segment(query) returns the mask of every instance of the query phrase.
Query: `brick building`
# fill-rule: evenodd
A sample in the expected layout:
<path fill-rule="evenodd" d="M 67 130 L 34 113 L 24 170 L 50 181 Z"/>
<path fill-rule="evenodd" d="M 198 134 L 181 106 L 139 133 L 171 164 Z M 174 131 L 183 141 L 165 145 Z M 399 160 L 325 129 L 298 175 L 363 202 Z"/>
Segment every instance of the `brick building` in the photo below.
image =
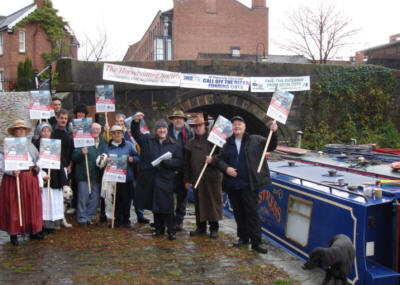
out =
<path fill-rule="evenodd" d="M 396 34 L 389 37 L 389 43 L 373 47 L 357 52 L 354 60 L 356 64 L 364 64 L 362 63 L 381 65 L 392 68 L 400 69 L 400 34 Z"/>
<path fill-rule="evenodd" d="M 140 61 L 173 60 L 204 58 L 209 54 L 214 57 L 219 54 L 223 57 L 229 56 L 236 59 L 254 57 L 258 54 L 268 54 L 268 9 L 266 5 L 266 0 L 252 0 L 252 7 L 249 8 L 235 0 L 173 0 L 173 9 L 165 12 L 158 12 L 153 21 L 140 41 L 129 47 L 123 61 Z"/>
<path fill-rule="evenodd" d="M 47 35 L 38 22 L 28 23 L 21 27 L 17 26 L 21 21 L 36 10 L 44 7 L 45 0 L 36 0 L 31 4 L 7 16 L 0 16 L 0 90 L 8 91 L 14 87 L 17 77 L 17 67 L 19 62 L 24 61 L 27 56 L 32 61 L 33 69 L 40 72 L 47 64 L 42 55 L 43 52 L 52 53 L 53 47 Z M 70 35 L 65 41 L 68 46 L 63 48 L 68 54 L 67 55 L 73 58 L 77 59 L 77 51 L 79 44 L 70 31 Z"/>

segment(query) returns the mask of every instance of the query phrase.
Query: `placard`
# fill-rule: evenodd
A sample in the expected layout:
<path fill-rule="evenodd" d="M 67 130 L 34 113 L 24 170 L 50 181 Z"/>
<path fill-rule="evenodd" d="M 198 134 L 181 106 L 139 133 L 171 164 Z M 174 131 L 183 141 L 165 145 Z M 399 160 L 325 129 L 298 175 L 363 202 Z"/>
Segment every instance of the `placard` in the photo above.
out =
<path fill-rule="evenodd" d="M 4 153 L 5 171 L 24 170 L 29 170 L 29 160 L 28 153 L 27 140 L 26 136 L 21 138 L 4 138 Z"/>
<path fill-rule="evenodd" d="M 52 104 L 50 91 L 46 90 L 33 90 L 35 91 L 30 91 L 30 106 L 29 104 L 30 119 L 48 119 L 55 116 L 54 111 Z"/>
<path fill-rule="evenodd" d="M 41 138 L 40 140 L 40 144 L 39 159 L 37 163 L 37 164 L 40 168 L 53 169 L 59 170 L 61 165 L 60 163 L 61 151 L 61 140 L 57 139 L 51 139 Z"/>
<path fill-rule="evenodd" d="M 72 129 L 73 127 L 73 134 L 74 146 L 75 148 L 82 147 L 94 146 L 95 145 L 94 138 L 92 132 L 92 118 L 84 118 L 82 119 L 74 119 Z"/>
<path fill-rule="evenodd" d="M 111 159 L 108 163 L 106 167 L 106 169 L 104 173 L 105 177 L 105 181 L 111 182 L 124 183 L 126 182 L 127 167 L 128 157 L 129 156 L 125 155 L 110 154 L 109 157 Z"/>
<path fill-rule="evenodd" d="M 213 126 L 211 131 L 208 137 L 208 141 L 209 141 L 214 144 L 221 148 L 222 148 L 226 141 L 232 134 L 232 124 L 229 120 L 224 117 L 220 115 L 219 115 L 214 125 Z"/>
<path fill-rule="evenodd" d="M 276 120 L 282 123 L 282 124 L 286 124 L 286 123 L 290 110 L 294 97 L 294 95 L 286 91 L 285 91 L 278 90 L 274 92 L 267 112 L 267 116 Z"/>
<path fill-rule="evenodd" d="M 96 113 L 115 112 L 115 100 L 114 89 L 114 85 L 97 85 L 95 91 Z"/>

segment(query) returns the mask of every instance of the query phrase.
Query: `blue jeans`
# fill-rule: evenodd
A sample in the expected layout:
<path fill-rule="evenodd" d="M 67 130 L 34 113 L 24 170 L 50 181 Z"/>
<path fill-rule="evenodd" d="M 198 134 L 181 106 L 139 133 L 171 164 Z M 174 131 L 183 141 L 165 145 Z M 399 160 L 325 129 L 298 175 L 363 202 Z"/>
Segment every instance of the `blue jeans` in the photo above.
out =
<path fill-rule="evenodd" d="M 85 223 L 91 221 L 92 218 L 96 216 L 97 209 L 99 201 L 99 184 L 95 183 L 91 183 L 91 193 L 89 196 L 89 190 L 87 182 L 78 182 L 78 190 L 77 213 L 77 221 L 80 223 Z"/>

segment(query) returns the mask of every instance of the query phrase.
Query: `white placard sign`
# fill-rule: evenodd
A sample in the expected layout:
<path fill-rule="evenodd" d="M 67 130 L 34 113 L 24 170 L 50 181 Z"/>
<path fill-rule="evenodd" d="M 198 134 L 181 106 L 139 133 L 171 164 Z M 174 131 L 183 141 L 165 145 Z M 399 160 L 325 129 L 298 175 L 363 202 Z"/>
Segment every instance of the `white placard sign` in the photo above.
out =
<path fill-rule="evenodd" d="M 61 146 L 61 140 L 57 139 L 49 139 L 41 138 L 40 140 L 40 144 L 39 159 L 37 163 L 40 168 L 53 169 L 59 170 L 60 168 Z"/>
<path fill-rule="evenodd" d="M 111 159 L 108 163 L 108 164 L 104 173 L 105 177 L 105 181 L 111 182 L 124 183 L 126 182 L 127 166 L 128 156 L 126 155 L 122 155 L 110 154 L 110 159 Z"/>
<path fill-rule="evenodd" d="M 94 146 L 95 145 L 94 138 L 92 132 L 92 118 L 85 118 L 81 119 L 74 119 L 73 122 L 73 134 L 74 146 L 75 148 L 82 147 Z"/>
<path fill-rule="evenodd" d="M 232 124 L 229 120 L 224 117 L 220 115 L 219 115 L 214 125 L 213 126 L 211 131 L 208 137 L 208 141 L 209 141 L 214 144 L 221 148 L 223 147 L 223 146 L 226 142 L 227 138 L 231 136 L 232 134 Z"/>
<path fill-rule="evenodd" d="M 23 137 L 21 138 L 4 138 L 4 153 L 5 171 L 24 170 L 29 169 L 29 163 L 27 143 L 27 138 Z"/>
<path fill-rule="evenodd" d="M 115 105 L 114 86 L 112 85 L 97 85 L 95 91 L 96 113 L 115 112 Z"/>
<path fill-rule="evenodd" d="M 255 77 L 251 78 L 251 92 L 273 92 L 277 89 L 284 91 L 305 91 L 310 90 L 310 76 L 304 76 L 300 77 Z"/>
<path fill-rule="evenodd" d="M 33 90 L 35 91 L 30 91 L 30 106 L 29 104 L 30 119 L 48 119 L 52 117 L 54 117 L 54 109 L 51 103 L 51 96 L 50 91 L 46 90 Z"/>
<path fill-rule="evenodd" d="M 139 68 L 119 65 L 104 63 L 103 72 L 103 80 L 113 81 L 120 82 L 143 85 L 160 86 L 178 87 L 180 84 L 180 73 L 158 70 Z"/>
<path fill-rule="evenodd" d="M 181 80 L 180 87 L 187 88 L 203 89 L 216 90 L 243 91 L 248 91 L 250 83 L 250 78 L 244 77 L 240 77 L 220 75 L 191 74 L 181 74 Z"/>
<path fill-rule="evenodd" d="M 290 110 L 294 97 L 294 95 L 286 91 L 284 91 L 278 90 L 274 92 L 267 112 L 267 116 L 280 122 L 283 124 L 287 124 L 286 123 Z"/>

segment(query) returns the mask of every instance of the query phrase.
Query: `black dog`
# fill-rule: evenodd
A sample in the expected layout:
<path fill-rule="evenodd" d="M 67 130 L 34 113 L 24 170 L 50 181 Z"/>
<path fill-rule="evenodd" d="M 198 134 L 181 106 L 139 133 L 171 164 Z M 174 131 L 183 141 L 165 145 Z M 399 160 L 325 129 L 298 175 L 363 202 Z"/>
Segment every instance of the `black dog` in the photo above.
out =
<path fill-rule="evenodd" d="M 333 276 L 335 283 L 339 280 L 343 285 L 347 284 L 347 277 L 350 273 L 355 256 L 355 250 L 351 241 L 347 236 L 342 234 L 337 234 L 330 242 L 330 248 L 315 248 L 311 253 L 307 262 L 303 265 L 302 269 L 312 269 L 316 267 L 322 267 L 326 269 L 326 274 L 322 284 L 327 285 L 330 280 Z"/>

